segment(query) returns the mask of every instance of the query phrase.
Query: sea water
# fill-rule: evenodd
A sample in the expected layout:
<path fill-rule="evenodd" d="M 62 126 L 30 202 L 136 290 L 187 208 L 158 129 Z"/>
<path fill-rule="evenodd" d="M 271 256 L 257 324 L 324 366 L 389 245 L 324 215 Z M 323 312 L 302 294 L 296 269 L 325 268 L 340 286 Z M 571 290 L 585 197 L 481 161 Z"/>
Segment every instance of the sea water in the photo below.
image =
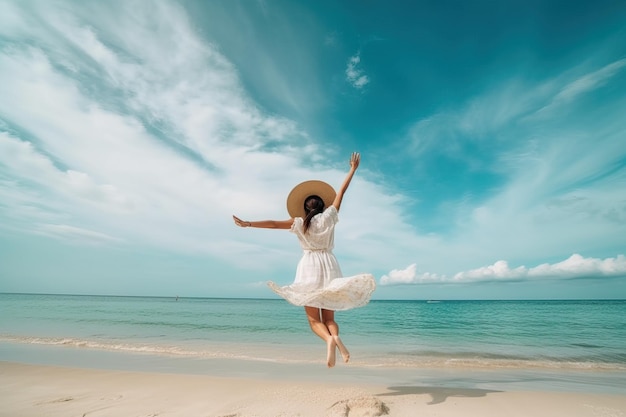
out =
<path fill-rule="evenodd" d="M 286 368 L 301 365 L 319 365 L 325 361 L 325 345 L 310 330 L 303 309 L 276 299 L 241 299 L 0 294 L 0 359 L 53 364 L 55 355 L 78 358 L 89 353 L 92 361 L 114 354 L 135 358 L 134 362 L 184 359 L 198 365 L 203 361 L 230 360 L 245 361 L 252 368 L 257 364 Z M 588 373 L 618 376 L 615 383 L 622 383 L 626 374 L 626 300 L 494 301 L 375 301 L 362 308 L 336 313 L 342 339 L 351 351 L 350 366 L 354 369 L 392 369 L 422 373 L 430 369 L 445 370 L 454 373 L 469 369 L 480 371 L 507 370 L 526 372 L 534 370 L 546 373 Z"/>

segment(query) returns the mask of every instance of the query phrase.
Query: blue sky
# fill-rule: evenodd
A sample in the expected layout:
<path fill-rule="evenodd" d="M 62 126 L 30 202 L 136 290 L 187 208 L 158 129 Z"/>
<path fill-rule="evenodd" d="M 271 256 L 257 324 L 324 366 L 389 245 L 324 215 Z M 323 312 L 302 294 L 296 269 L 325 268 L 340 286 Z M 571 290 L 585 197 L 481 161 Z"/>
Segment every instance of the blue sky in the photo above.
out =
<path fill-rule="evenodd" d="M 626 298 L 626 6 L 617 1 L 397 2 L 367 1 L 215 1 L 0 1 L 0 292 L 16 292 L 223 297 L 274 297 L 263 282 L 291 283 L 300 253 L 295 237 L 286 231 L 235 228 L 231 214 L 252 220 L 286 218 L 285 197 L 296 182 L 320 178 L 338 187 L 347 171 L 350 152 L 362 152 L 362 163 L 343 204 L 334 249 L 345 275 L 370 271 L 379 283 L 375 299 Z"/>

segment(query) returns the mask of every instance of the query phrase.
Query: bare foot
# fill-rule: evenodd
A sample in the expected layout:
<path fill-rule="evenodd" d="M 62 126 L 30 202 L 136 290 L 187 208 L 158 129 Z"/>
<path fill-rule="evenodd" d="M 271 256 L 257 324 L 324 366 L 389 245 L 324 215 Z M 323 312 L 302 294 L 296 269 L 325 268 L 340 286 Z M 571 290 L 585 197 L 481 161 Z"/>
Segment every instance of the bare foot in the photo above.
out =
<path fill-rule="evenodd" d="M 335 366 L 336 358 L 336 348 L 337 346 L 334 337 L 329 337 L 327 341 L 327 365 L 330 369 L 331 368 Z"/>
<path fill-rule="evenodd" d="M 348 363 L 350 358 L 350 353 L 341 340 L 339 336 L 333 336 L 333 338 L 340 352 L 345 363 Z"/>

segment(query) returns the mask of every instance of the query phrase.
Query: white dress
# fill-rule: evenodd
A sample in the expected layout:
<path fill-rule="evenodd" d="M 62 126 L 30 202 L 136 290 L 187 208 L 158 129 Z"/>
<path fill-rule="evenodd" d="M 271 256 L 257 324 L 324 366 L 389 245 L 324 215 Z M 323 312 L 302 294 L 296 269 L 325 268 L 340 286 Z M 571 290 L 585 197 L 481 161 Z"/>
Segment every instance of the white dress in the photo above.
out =
<path fill-rule="evenodd" d="M 290 285 L 280 287 L 271 281 L 267 284 L 272 290 L 292 304 L 299 306 L 308 306 L 332 310 L 345 310 L 363 306 L 369 302 L 372 292 L 376 289 L 375 278 L 370 274 L 361 274 L 349 277 L 343 277 L 338 262 L 332 251 L 334 244 L 334 232 L 335 226 L 338 221 L 338 212 L 334 206 L 330 206 L 324 212 L 313 217 L 308 232 L 304 233 L 304 222 L 302 218 L 295 218 L 290 231 L 296 234 L 303 250 L 303 255 L 297 267 L 295 281 Z"/>

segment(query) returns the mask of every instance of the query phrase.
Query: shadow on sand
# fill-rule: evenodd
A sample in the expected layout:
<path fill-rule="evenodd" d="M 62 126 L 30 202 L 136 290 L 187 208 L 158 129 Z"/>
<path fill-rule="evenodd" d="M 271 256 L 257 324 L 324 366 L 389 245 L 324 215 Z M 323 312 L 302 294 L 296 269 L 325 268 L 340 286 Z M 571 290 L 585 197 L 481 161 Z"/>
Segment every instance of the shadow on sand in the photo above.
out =
<path fill-rule="evenodd" d="M 474 398 L 485 397 L 487 394 L 501 392 L 503 391 L 469 388 L 453 388 L 439 387 L 417 386 L 395 386 L 387 388 L 392 392 L 377 394 L 377 397 L 426 394 L 430 395 L 433 399 L 427 404 L 432 405 L 439 404 L 445 402 L 450 397 L 469 397 Z"/>

